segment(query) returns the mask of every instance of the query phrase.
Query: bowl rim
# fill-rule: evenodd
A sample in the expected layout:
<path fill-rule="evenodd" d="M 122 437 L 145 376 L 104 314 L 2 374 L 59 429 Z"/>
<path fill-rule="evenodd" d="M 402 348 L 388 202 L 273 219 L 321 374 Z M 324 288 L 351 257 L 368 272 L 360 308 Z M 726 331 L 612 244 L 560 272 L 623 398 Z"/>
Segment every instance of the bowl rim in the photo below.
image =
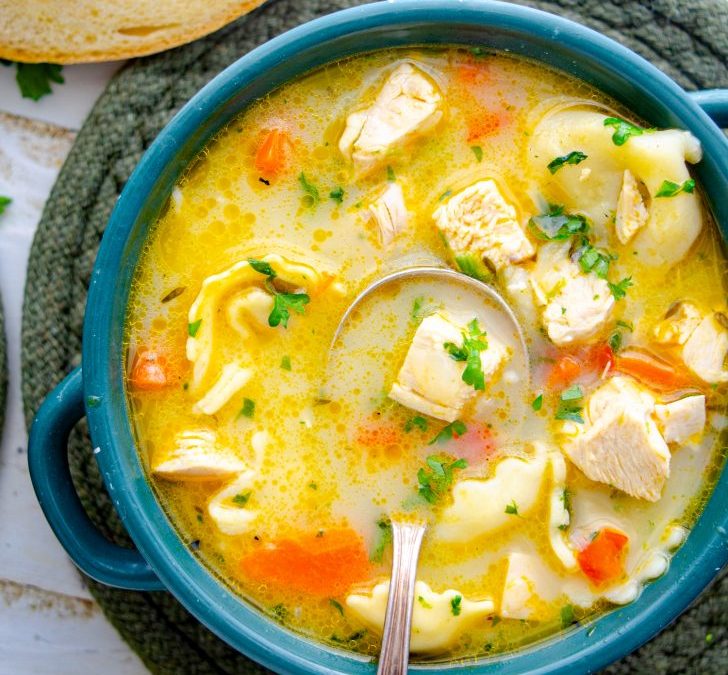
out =
<path fill-rule="evenodd" d="M 246 54 L 207 84 L 174 116 L 145 153 L 127 183 L 112 214 L 98 254 L 89 289 L 83 332 L 84 396 L 100 396 L 106 404 L 86 408 L 93 444 L 106 450 L 95 455 L 113 503 L 134 542 L 165 585 L 188 610 L 217 635 L 249 657 L 278 672 L 311 673 L 373 673 L 372 660 L 312 640 L 279 625 L 223 585 L 187 547 L 169 521 L 146 478 L 136 450 L 127 412 L 123 381 L 118 307 L 126 308 L 129 286 L 116 280 L 131 275 L 141 246 L 129 242 L 144 235 L 151 222 L 148 210 L 155 181 L 180 156 L 183 138 L 200 146 L 210 139 L 199 132 L 213 116 L 224 116 L 232 98 L 247 82 L 344 36 L 366 36 L 378 32 L 402 39 L 414 25 L 435 30 L 456 26 L 507 31 L 516 46 L 538 39 L 570 55 L 576 69 L 580 60 L 602 70 L 674 118 L 676 126 L 689 127 L 705 146 L 717 149 L 707 157 L 706 179 L 714 180 L 713 190 L 728 189 L 728 141 L 680 87 L 641 57 L 603 35 L 574 22 L 535 9 L 506 3 L 475 0 L 399 0 L 362 5 L 336 12 L 294 28 Z M 454 670 L 551 673 L 570 667 L 575 672 L 595 671 L 637 648 L 678 616 L 728 561 L 728 472 L 724 471 L 708 503 L 687 540 L 673 558 L 668 573 L 647 585 L 640 598 L 595 620 L 509 654 L 469 662 L 412 666 L 416 669 Z M 728 206 L 713 205 L 716 219 L 725 228 L 728 224 Z M 337 54 L 319 64 L 342 58 Z"/>

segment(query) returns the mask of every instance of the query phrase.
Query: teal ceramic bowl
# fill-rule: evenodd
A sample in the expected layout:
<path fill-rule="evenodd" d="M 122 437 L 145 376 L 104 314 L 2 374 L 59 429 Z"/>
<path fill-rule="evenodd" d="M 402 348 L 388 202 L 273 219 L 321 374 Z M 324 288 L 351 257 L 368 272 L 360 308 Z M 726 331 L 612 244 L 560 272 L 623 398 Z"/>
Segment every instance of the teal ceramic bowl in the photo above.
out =
<path fill-rule="evenodd" d="M 81 571 L 102 582 L 125 589 L 171 591 L 203 624 L 240 651 L 275 671 L 287 673 L 374 673 L 375 665 L 369 660 L 313 641 L 287 630 L 238 598 L 199 562 L 168 519 L 150 487 L 138 457 L 125 400 L 122 360 L 124 318 L 134 269 L 148 231 L 184 169 L 211 137 L 254 100 L 283 83 L 323 64 L 369 50 L 402 45 L 449 43 L 471 45 L 523 55 L 592 83 L 655 126 L 689 129 L 701 142 L 706 156 L 694 169 L 725 238 L 728 234 L 728 141 L 713 121 L 728 126 L 728 91 L 703 92 L 690 95 L 640 57 L 602 35 L 558 17 L 511 4 L 465 0 L 406 0 L 367 5 L 336 13 L 294 29 L 251 52 L 225 70 L 193 98 L 164 129 L 142 159 L 127 184 L 112 215 L 99 252 L 89 291 L 83 339 L 83 366 L 70 374 L 48 397 L 37 413 L 30 435 L 29 458 L 32 479 L 41 507 L 58 538 Z M 589 625 L 573 627 L 557 636 L 514 653 L 468 663 L 413 666 L 413 670 L 521 673 L 592 672 L 638 647 L 677 617 L 728 561 L 728 471 L 724 474 L 699 520 L 664 576 L 647 586 L 638 601 L 604 615 Z M 88 420 L 95 456 L 112 500 L 138 550 L 121 549 L 106 541 L 90 524 L 73 489 L 68 468 L 66 447 L 69 431 L 84 414 Z"/>

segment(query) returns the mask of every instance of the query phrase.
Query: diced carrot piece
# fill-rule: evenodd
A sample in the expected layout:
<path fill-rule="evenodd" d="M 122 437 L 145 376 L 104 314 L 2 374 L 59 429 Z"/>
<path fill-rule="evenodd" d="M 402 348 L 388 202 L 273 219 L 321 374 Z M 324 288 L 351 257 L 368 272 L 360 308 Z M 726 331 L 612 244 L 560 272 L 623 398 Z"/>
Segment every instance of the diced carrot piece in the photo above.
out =
<path fill-rule="evenodd" d="M 279 589 L 304 593 L 320 597 L 335 597 L 346 593 L 352 585 L 368 578 L 371 568 L 363 540 L 355 531 L 349 528 L 333 528 L 314 534 L 303 534 L 295 538 L 283 539 L 264 545 L 258 550 L 244 557 L 241 562 L 242 571 L 250 580 L 271 585 Z"/>
<path fill-rule="evenodd" d="M 557 389 L 569 384 L 581 374 L 582 370 L 582 365 L 578 359 L 571 355 L 563 355 L 557 360 L 548 376 L 547 383 L 549 388 Z"/>
<path fill-rule="evenodd" d="M 693 385 L 693 380 L 685 373 L 679 371 L 669 363 L 644 352 L 632 351 L 627 353 L 623 353 L 615 358 L 615 370 L 633 377 L 649 387 L 662 391 L 673 391 Z"/>
<path fill-rule="evenodd" d="M 286 156 L 286 146 L 290 141 L 286 132 L 278 128 L 273 128 L 267 133 L 257 151 L 255 159 L 255 167 L 262 173 L 266 175 L 272 175 L 277 173 L 284 168 Z"/>
<path fill-rule="evenodd" d="M 614 364 L 614 353 L 611 347 L 606 344 L 592 346 L 587 353 L 586 362 L 587 369 L 594 371 L 600 376 L 611 370 Z"/>
<path fill-rule="evenodd" d="M 603 528 L 589 544 L 577 554 L 578 563 L 585 575 L 596 585 L 605 585 L 621 578 L 624 574 L 624 561 L 626 553 L 626 549 L 629 539 L 624 533 L 610 528 Z"/>
<path fill-rule="evenodd" d="M 134 360 L 129 381 L 133 388 L 141 390 L 159 390 L 167 386 L 168 382 L 166 358 L 154 350 L 148 349 L 140 349 L 137 353 Z"/>

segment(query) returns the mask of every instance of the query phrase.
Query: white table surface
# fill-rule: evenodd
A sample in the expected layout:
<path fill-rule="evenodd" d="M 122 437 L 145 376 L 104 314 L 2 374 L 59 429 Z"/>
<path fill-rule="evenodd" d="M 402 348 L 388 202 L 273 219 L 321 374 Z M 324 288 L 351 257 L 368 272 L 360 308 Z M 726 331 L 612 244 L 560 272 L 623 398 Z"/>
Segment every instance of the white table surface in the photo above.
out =
<path fill-rule="evenodd" d="M 28 253 L 46 199 L 81 124 L 120 63 L 64 67 L 65 85 L 53 85 L 54 93 L 36 102 L 21 97 L 14 79 L 15 67 L 0 67 L 0 194 L 14 199 L 0 219 L 0 292 L 5 313 L 10 382 L 0 454 L 0 675 L 96 675 L 102 672 L 117 675 L 140 675 L 147 672 L 138 658 L 124 643 L 104 617 L 46 523 L 32 490 L 27 467 L 27 442 L 20 391 L 20 338 L 22 301 Z"/>

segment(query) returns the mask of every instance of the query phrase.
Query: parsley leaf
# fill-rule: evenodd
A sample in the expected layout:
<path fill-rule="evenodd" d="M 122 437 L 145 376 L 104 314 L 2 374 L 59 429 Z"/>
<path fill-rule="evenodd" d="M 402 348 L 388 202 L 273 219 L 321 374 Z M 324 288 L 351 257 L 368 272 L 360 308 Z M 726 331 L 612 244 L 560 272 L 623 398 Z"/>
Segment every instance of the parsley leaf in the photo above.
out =
<path fill-rule="evenodd" d="M 582 241 L 582 246 L 576 251 L 574 255 L 584 273 L 593 272 L 598 277 L 602 279 L 606 279 L 611 261 L 617 257 L 613 254 L 595 247 L 584 237 Z"/>
<path fill-rule="evenodd" d="M 693 193 L 695 188 L 695 179 L 689 179 L 680 184 L 667 180 L 663 181 L 655 196 L 656 198 L 669 197 L 675 196 L 681 192 L 689 193 Z"/>
<path fill-rule="evenodd" d="M 420 322 L 424 318 L 437 310 L 437 305 L 430 303 L 426 304 L 424 296 L 419 296 L 414 299 L 412 309 L 410 313 L 411 319 L 416 322 Z"/>
<path fill-rule="evenodd" d="M 567 420 L 583 424 L 584 420 L 581 414 L 582 408 L 579 403 L 583 397 L 583 388 L 579 385 L 573 385 L 561 393 L 559 404 L 555 415 L 555 419 L 560 420 Z"/>
<path fill-rule="evenodd" d="M 634 326 L 632 322 L 621 320 L 617 320 L 616 325 L 625 329 L 631 332 L 633 332 L 634 328 Z"/>
<path fill-rule="evenodd" d="M 259 260 L 252 258 L 248 258 L 247 261 L 254 271 L 267 276 L 272 279 L 276 277 L 277 275 L 275 271 L 270 264 L 264 261 Z"/>
<path fill-rule="evenodd" d="M 329 192 L 329 197 L 333 200 L 339 204 L 342 204 L 345 192 L 343 188 L 340 186 Z"/>
<path fill-rule="evenodd" d="M 232 499 L 232 502 L 238 506 L 245 506 L 249 500 L 251 495 L 251 491 L 236 494 Z"/>
<path fill-rule="evenodd" d="M 655 131 L 652 129 L 644 129 L 620 118 L 612 117 L 606 117 L 603 122 L 604 126 L 610 126 L 615 128 L 612 138 L 613 143 L 618 146 L 622 145 L 632 136 L 638 136 L 644 133 Z"/>
<path fill-rule="evenodd" d="M 291 363 L 290 356 L 286 355 L 284 355 L 281 360 L 280 367 L 285 370 L 290 371 L 291 371 L 292 368 Z"/>
<path fill-rule="evenodd" d="M 343 607 L 337 600 L 333 599 L 329 599 L 329 601 L 330 605 L 334 608 L 343 616 L 344 616 L 344 611 Z"/>
<path fill-rule="evenodd" d="M 473 278 L 483 281 L 489 281 L 492 276 L 490 272 L 482 261 L 479 260 L 471 254 L 455 255 L 455 262 L 462 273 Z"/>
<path fill-rule="evenodd" d="M 193 338 L 195 337 L 198 332 L 202 322 L 202 319 L 199 319 L 194 322 L 188 324 L 188 335 Z"/>
<path fill-rule="evenodd" d="M 561 608 L 560 616 L 562 628 L 566 628 L 567 627 L 575 622 L 574 607 L 570 604 L 568 604 Z"/>
<path fill-rule="evenodd" d="M 626 295 L 627 291 L 633 284 L 631 277 L 627 277 L 615 284 L 608 281 L 608 285 L 612 294 L 616 300 L 622 300 Z"/>
<path fill-rule="evenodd" d="M 419 595 L 417 599 L 419 603 L 423 608 L 428 609 L 432 609 L 432 605 L 425 600 L 423 596 Z"/>
<path fill-rule="evenodd" d="M 388 182 L 394 182 L 396 181 L 396 177 L 395 173 L 393 169 L 389 164 L 386 169 Z"/>
<path fill-rule="evenodd" d="M 479 164 L 482 160 L 483 156 L 483 151 L 481 147 L 479 146 L 470 146 L 472 151 L 474 154 L 476 159 Z"/>
<path fill-rule="evenodd" d="M 442 443 L 455 437 L 456 438 L 466 433 L 467 429 L 466 425 L 461 420 L 455 420 L 455 421 L 443 427 L 440 431 L 427 445 L 432 445 L 438 443 Z"/>
<path fill-rule="evenodd" d="M 418 480 L 418 494 L 431 504 L 435 504 L 444 494 L 452 483 L 455 469 L 463 469 L 467 467 L 467 461 L 461 458 L 448 463 L 448 457 L 437 455 L 429 455 L 426 461 L 427 467 L 419 469 L 417 476 Z"/>
<path fill-rule="evenodd" d="M 542 409 L 543 401 L 543 395 L 539 394 L 532 402 L 531 406 L 534 411 L 539 411 Z"/>
<path fill-rule="evenodd" d="M 515 501 L 516 500 L 511 500 L 511 503 L 506 505 L 505 509 L 505 513 L 510 515 L 514 515 L 518 516 L 518 507 Z"/>
<path fill-rule="evenodd" d="M 417 415 L 408 420 L 407 421 L 404 426 L 404 431 L 407 433 L 411 432 L 415 427 L 422 431 L 426 431 L 428 427 L 428 420 L 421 416 Z"/>
<path fill-rule="evenodd" d="M 622 333 L 619 331 L 614 331 L 610 336 L 608 340 L 609 347 L 611 348 L 614 353 L 618 352 L 621 347 L 622 343 Z"/>
<path fill-rule="evenodd" d="M 457 595 L 451 598 L 451 611 L 454 616 L 460 615 L 462 609 L 461 605 L 462 601 L 462 595 Z"/>
<path fill-rule="evenodd" d="M 318 189 L 312 184 L 308 181 L 303 171 L 298 178 L 300 184 L 302 188 L 306 194 L 306 196 L 310 198 L 310 206 L 316 206 L 320 201 L 320 195 Z"/>
<path fill-rule="evenodd" d="M 446 342 L 443 346 L 454 361 L 466 361 L 466 367 L 461 376 L 463 381 L 477 390 L 481 391 L 485 389 L 485 384 L 480 353 L 488 348 L 488 343 L 485 339 L 486 332 L 481 330 L 476 317 L 467 326 L 467 332 L 462 332 L 463 343 L 461 348 L 454 343 Z"/>
<path fill-rule="evenodd" d="M 560 205 L 550 205 L 547 213 L 531 217 L 528 224 L 529 228 L 536 238 L 549 241 L 556 241 L 565 240 L 576 234 L 585 234 L 590 229 L 584 216 L 577 214 L 564 214 L 564 207 Z"/>
<path fill-rule="evenodd" d="M 4 196 L 0 196 L 0 215 L 4 212 L 6 207 L 10 204 L 11 204 L 12 200 L 11 198 Z"/>
<path fill-rule="evenodd" d="M 254 416 L 255 407 L 255 403 L 252 399 L 246 398 L 244 400 L 242 409 L 240 411 L 239 415 L 244 417 L 251 418 Z"/>
<path fill-rule="evenodd" d="M 60 84 L 64 84 L 64 79 L 61 73 L 62 69 L 61 65 L 45 63 L 16 63 L 16 80 L 20 90 L 22 97 L 31 99 L 37 101 L 44 96 L 53 92 L 49 83 L 54 82 Z"/>
<path fill-rule="evenodd" d="M 269 326 L 276 327 L 280 324 L 287 329 L 291 309 L 299 314 L 304 314 L 306 304 L 310 303 L 310 297 L 304 293 L 282 293 L 276 292 L 274 298 L 274 306 L 268 318 Z"/>
<path fill-rule="evenodd" d="M 557 157 L 550 162 L 547 167 L 552 175 L 554 174 L 566 164 L 576 165 L 587 159 L 587 155 L 580 151 L 572 151 L 565 155 Z"/>
<path fill-rule="evenodd" d="M 387 546 L 391 544 L 392 540 L 392 536 L 391 521 L 387 518 L 382 517 L 376 523 L 377 527 L 378 537 L 377 543 L 370 557 L 371 562 L 380 563 L 382 560 L 384 552 Z"/>

